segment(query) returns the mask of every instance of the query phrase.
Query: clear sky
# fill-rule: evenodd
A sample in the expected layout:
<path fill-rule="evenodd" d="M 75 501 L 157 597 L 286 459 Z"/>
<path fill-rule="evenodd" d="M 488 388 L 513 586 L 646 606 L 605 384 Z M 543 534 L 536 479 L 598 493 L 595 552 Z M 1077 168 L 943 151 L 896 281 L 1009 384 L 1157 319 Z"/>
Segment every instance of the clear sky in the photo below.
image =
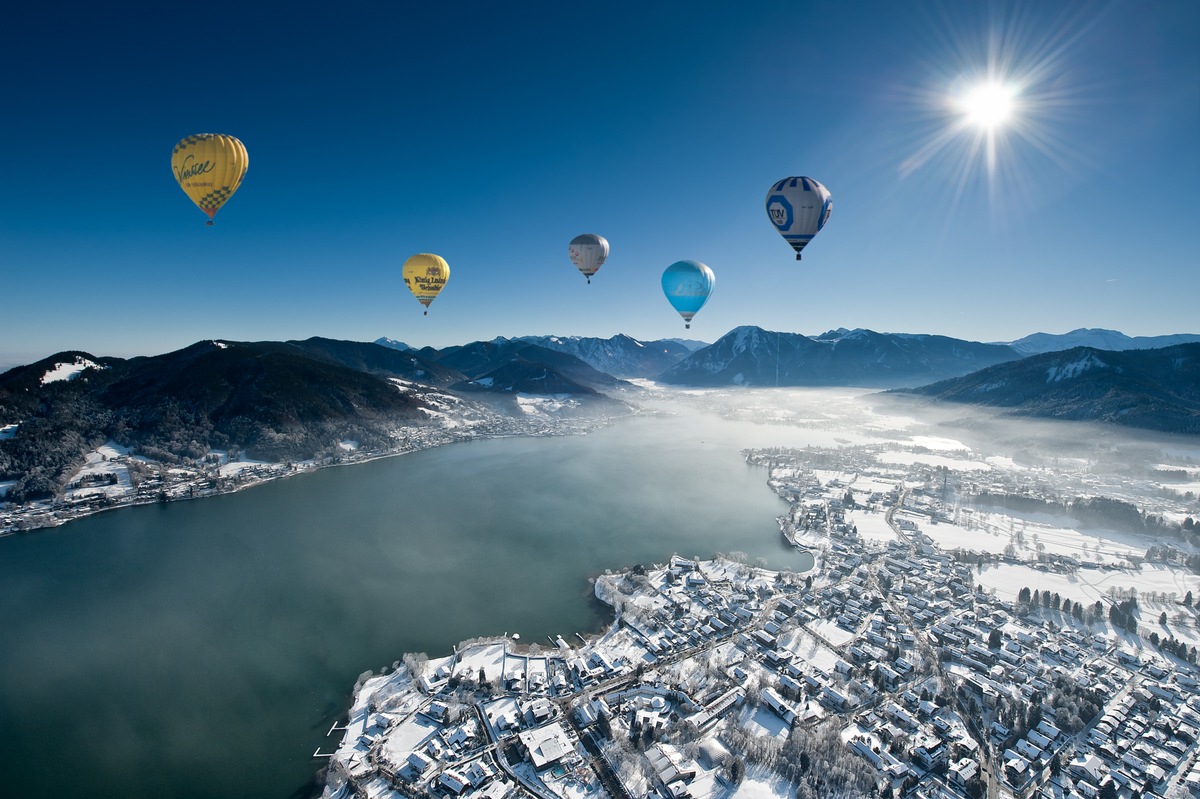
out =
<path fill-rule="evenodd" d="M 165 352 L 205 338 L 276 340 L 314 336 L 442 346 L 524 334 L 716 338 L 739 324 L 811 334 L 842 326 L 996 341 L 1087 326 L 1145 335 L 1200 331 L 1200 2 L 1155 0 L 1107 3 L 845 2 L 364 3 L 346 0 L 312 13 L 278 3 L 94 4 L 86 11 L 38 2 L 5 12 L 0 137 L 5 156 L 0 197 L 0 366 L 26 362 L 66 348 L 119 356 Z M 251 155 L 247 179 L 209 228 L 170 174 L 170 152 L 177 139 L 205 131 L 240 137 Z M 797 263 L 762 206 L 770 183 L 792 174 L 816 177 L 833 192 L 833 218 Z M 676 259 L 700 259 L 716 272 L 716 290 L 688 332 L 661 294 L 659 276 Z M 452 277 L 425 317 L 400 278 L 405 257 L 424 250 L 446 257 Z M 1009 91 L 1011 116 L 993 129 L 966 118 L 958 98 L 990 77 Z M 567 242 L 583 231 L 607 236 L 612 254 L 589 286 L 566 258 Z"/>

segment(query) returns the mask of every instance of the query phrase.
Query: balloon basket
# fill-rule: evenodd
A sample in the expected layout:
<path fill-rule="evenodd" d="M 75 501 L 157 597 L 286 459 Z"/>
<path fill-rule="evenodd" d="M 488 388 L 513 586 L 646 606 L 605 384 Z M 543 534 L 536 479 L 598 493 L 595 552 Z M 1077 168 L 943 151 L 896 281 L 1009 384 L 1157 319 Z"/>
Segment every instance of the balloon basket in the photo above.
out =
<path fill-rule="evenodd" d="M 213 220 L 209 220 L 205 222 L 206 227 L 207 226 L 214 226 L 214 224 L 215 224 Z"/>
<path fill-rule="evenodd" d="M 796 259 L 797 261 L 801 261 L 802 259 L 802 255 L 799 253 L 796 254 Z"/>

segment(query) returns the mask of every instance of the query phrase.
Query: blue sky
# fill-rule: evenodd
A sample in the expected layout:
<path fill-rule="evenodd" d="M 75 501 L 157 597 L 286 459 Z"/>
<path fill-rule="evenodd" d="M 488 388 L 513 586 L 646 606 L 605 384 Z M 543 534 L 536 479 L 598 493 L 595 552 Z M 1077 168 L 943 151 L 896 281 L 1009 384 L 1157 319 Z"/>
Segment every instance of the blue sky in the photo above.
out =
<path fill-rule="evenodd" d="M 1189 0 L 1103 3 L 870 2 L 411 4 L 349 2 L 313 14 L 274 14 L 274 3 L 113 6 L 68 14 L 42 3 L 6 18 L 3 105 L 4 192 L 0 193 L 0 366 L 26 362 L 67 348 L 120 356 L 165 352 L 201 339 L 392 338 L 435 347 L 523 334 L 716 338 L 739 324 L 811 334 L 842 326 L 993 341 L 1089 326 L 1145 335 L 1200 331 L 1196 230 L 1200 192 L 1200 5 Z M 174 182 L 168 160 L 175 141 L 200 131 L 237 135 L 250 151 L 250 173 L 211 228 Z M 769 184 L 790 175 L 815 176 L 833 192 L 833 218 L 798 263 L 768 220 L 762 204 Z M 981 133 L 961 126 L 950 97 L 986 77 L 1019 83 L 1012 123 L 996 131 L 995 160 L 970 149 Z M 701 260 L 715 270 L 717 289 L 688 332 L 659 291 L 661 271 L 680 258 Z M 451 266 L 450 282 L 425 316 L 400 279 L 407 255 L 439 252 Z M 612 254 L 589 287 L 566 257 L 567 242 L 583 231 L 607 236 Z"/>

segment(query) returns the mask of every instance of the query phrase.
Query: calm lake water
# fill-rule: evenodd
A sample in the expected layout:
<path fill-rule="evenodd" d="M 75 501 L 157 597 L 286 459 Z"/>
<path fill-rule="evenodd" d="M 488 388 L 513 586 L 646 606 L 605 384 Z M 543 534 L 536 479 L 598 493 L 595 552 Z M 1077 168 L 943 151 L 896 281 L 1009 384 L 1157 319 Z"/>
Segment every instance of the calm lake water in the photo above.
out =
<path fill-rule="evenodd" d="M 0 782 L 5 796 L 144 797 L 307 797 L 319 762 L 310 758 L 334 720 L 345 711 L 356 676 L 418 650 L 439 657 L 464 638 L 518 631 L 526 641 L 601 629 L 611 617 L 591 599 L 589 576 L 638 563 L 662 562 L 673 553 L 702 557 L 735 550 L 766 559 L 773 568 L 808 569 L 812 559 L 784 547 L 774 519 L 787 508 L 767 487 L 765 470 L 746 465 L 738 451 L 744 447 L 804 444 L 814 432 L 728 421 L 698 411 L 683 417 L 642 416 L 624 419 L 586 436 L 478 441 L 291 478 L 225 497 L 113 511 L 39 533 L 0 539 Z"/>

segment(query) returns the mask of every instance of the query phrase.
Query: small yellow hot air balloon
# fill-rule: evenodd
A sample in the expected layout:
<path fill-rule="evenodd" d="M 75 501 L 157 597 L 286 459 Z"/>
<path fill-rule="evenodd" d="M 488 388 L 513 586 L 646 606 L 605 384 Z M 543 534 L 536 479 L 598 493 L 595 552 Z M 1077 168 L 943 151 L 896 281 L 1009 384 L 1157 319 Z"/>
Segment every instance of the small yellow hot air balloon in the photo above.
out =
<path fill-rule="evenodd" d="M 181 188 L 196 205 L 209 216 L 208 226 L 213 224 L 213 216 L 240 186 L 248 168 L 248 156 L 245 146 L 236 137 L 220 134 L 199 134 L 186 137 L 176 144 L 172 153 L 172 170 Z"/>
<path fill-rule="evenodd" d="M 440 256 L 428 253 L 418 253 L 408 258 L 403 267 L 402 273 L 405 284 L 421 304 L 427 308 L 445 285 L 448 280 L 450 271 L 447 262 Z"/>

